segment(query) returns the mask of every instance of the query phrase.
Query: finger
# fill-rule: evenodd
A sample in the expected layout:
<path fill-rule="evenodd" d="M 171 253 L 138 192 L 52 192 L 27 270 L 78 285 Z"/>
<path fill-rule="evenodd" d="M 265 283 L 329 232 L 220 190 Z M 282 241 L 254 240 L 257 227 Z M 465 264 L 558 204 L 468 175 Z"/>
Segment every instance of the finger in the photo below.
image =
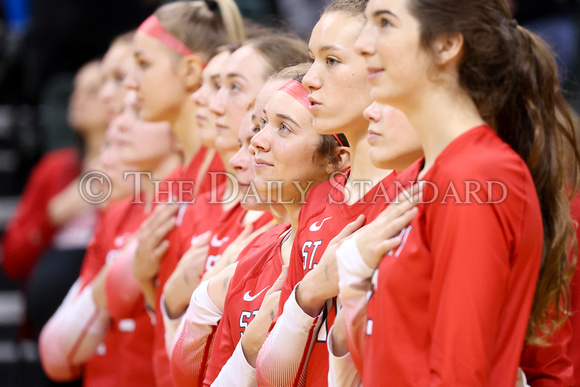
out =
<path fill-rule="evenodd" d="M 273 293 L 277 291 L 281 291 L 282 288 L 288 272 L 288 266 L 284 265 L 281 272 L 279 276 L 274 283 L 267 293 L 267 295 Z"/>
<path fill-rule="evenodd" d="M 380 257 L 382 257 L 390 251 L 400 246 L 400 245 L 402 241 L 402 237 L 398 236 L 391 238 L 379 243 L 377 250 L 378 253 Z"/>
<path fill-rule="evenodd" d="M 206 231 L 206 232 L 195 237 L 193 243 L 192 242 L 192 247 L 198 247 L 206 245 L 208 245 L 211 239 L 212 235 L 212 231 Z"/>
<path fill-rule="evenodd" d="M 336 244 L 343 240 L 351 235 L 363 226 L 365 221 L 365 215 L 361 214 L 356 220 L 350 223 L 336 236 L 330 241 L 329 246 Z"/>
<path fill-rule="evenodd" d="M 161 243 L 162 240 L 166 238 L 170 231 L 174 229 L 176 225 L 176 217 L 172 217 L 166 221 L 155 230 L 149 238 L 149 242 L 152 247 L 157 246 Z"/>
<path fill-rule="evenodd" d="M 158 262 L 159 262 L 168 250 L 170 246 L 170 242 L 167 240 L 163 240 L 159 245 L 158 247 L 153 250 L 153 261 Z"/>
<path fill-rule="evenodd" d="M 152 226 L 154 227 L 158 226 L 163 223 L 168 219 L 172 217 L 176 214 L 179 209 L 179 205 L 173 204 L 163 203 L 157 208 L 162 208 L 152 221 Z"/>
<path fill-rule="evenodd" d="M 395 203 L 399 203 L 413 201 L 416 197 L 416 196 L 422 192 L 424 184 L 418 183 L 412 185 L 407 189 L 403 191 L 399 194 L 394 202 Z"/>
<path fill-rule="evenodd" d="M 379 224 L 388 224 L 394 219 L 398 218 L 403 214 L 416 207 L 420 200 L 421 193 L 416 193 L 411 200 L 406 200 L 399 202 L 394 202 L 381 212 L 375 221 L 378 223 L 379 229 L 383 227 Z"/>
<path fill-rule="evenodd" d="M 273 222 L 269 222 L 254 232 L 250 235 L 250 238 L 253 239 L 257 236 L 271 229 L 277 225 Z"/>
<path fill-rule="evenodd" d="M 384 235 L 388 238 L 392 237 L 400 233 L 405 227 L 409 225 L 409 224 L 416 215 L 418 213 L 418 209 L 415 207 L 389 222 L 384 229 Z"/>
<path fill-rule="evenodd" d="M 253 231 L 254 228 L 252 224 L 248 224 L 250 225 L 245 226 L 241 233 L 240 233 L 232 243 L 234 243 L 242 240 L 249 236 Z"/>

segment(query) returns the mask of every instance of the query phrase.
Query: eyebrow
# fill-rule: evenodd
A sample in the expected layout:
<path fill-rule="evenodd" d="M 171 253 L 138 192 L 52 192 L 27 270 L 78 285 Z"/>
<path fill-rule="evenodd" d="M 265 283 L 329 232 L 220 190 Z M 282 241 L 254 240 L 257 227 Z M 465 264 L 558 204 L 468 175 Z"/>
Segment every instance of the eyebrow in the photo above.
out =
<path fill-rule="evenodd" d="M 373 13 L 373 17 L 376 17 L 386 13 L 398 19 L 399 19 L 399 17 L 389 10 L 382 9 L 384 10 L 378 10 Z"/>
<path fill-rule="evenodd" d="M 226 76 L 226 78 L 232 78 L 239 77 L 244 79 L 247 80 L 247 78 L 243 75 L 239 73 L 228 73 Z"/>
<path fill-rule="evenodd" d="M 340 50 L 340 47 L 335 45 L 324 45 L 326 46 L 322 46 L 319 50 L 320 52 L 329 51 L 333 51 Z"/>
<path fill-rule="evenodd" d="M 285 119 L 290 121 L 299 127 L 301 127 L 301 125 L 291 117 L 285 114 L 284 114 L 279 113 L 275 115 L 279 118 Z"/>

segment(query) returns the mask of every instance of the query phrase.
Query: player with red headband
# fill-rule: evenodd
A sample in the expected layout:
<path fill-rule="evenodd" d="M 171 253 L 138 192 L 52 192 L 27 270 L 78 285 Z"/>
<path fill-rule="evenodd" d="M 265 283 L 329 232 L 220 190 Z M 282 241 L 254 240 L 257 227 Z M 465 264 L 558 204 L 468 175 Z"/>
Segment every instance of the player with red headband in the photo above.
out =
<path fill-rule="evenodd" d="M 364 109 L 371 103 L 370 88 L 363 58 L 356 54 L 354 44 L 364 23 L 364 3 L 338 0 L 328 6 L 313 31 L 309 45 L 314 64 L 302 82 L 310 91 L 309 101 L 316 131 L 326 134 L 344 132 L 351 149 L 351 168 L 349 172 L 341 174 L 311 190 L 301 211 L 299 224 L 288 271 L 288 278 L 282 290 L 279 317 L 258 358 L 257 369 L 258 384 L 281 385 L 325 385 L 327 380 L 328 364 L 327 336 L 337 312 L 335 295 L 339 294 L 335 274 L 327 278 L 326 271 L 335 272 L 333 259 L 320 260 L 333 239 L 350 223 L 356 221 L 354 228 L 374 219 L 394 197 L 394 185 L 395 173 L 374 167 L 368 157 L 367 123 L 363 116 Z M 405 159 L 410 163 L 420 156 L 420 144 L 397 148 L 393 157 Z M 284 353 L 276 349 L 284 347 Z"/>
<path fill-rule="evenodd" d="M 195 106 L 189 96 L 200 87 L 202 69 L 220 45 L 231 42 L 238 42 L 244 39 L 240 13 L 232 1 L 224 0 L 218 2 L 178 2 L 162 7 L 139 28 L 133 41 L 136 68 L 128 77 L 127 86 L 137 92 L 139 114 L 142 119 L 150 121 L 169 121 L 175 135 L 183 150 L 185 164 L 165 179 L 170 190 L 160 197 L 164 202 L 172 195 L 185 202 L 190 202 L 197 193 L 209 190 L 211 181 L 207 171 L 223 171 L 223 164 L 214 151 L 202 147 L 196 129 Z M 158 304 L 162 287 L 177 262 L 167 262 L 172 268 L 161 272 L 166 276 L 158 278 L 160 261 L 170 244 L 164 239 L 176 224 L 176 207 L 162 205 L 157 207 L 139 229 L 139 243 L 133 245 L 133 253 L 124 255 L 110 269 L 106 279 L 107 306 L 118 321 L 126 318 L 136 304 L 142 291 L 148 303 L 157 312 L 155 346 L 154 367 L 157 385 L 171 385 L 163 341 L 163 323 Z M 132 279 L 131 270 L 136 279 Z"/>
<path fill-rule="evenodd" d="M 265 108 L 264 128 L 252 138 L 251 149 L 256 167 L 255 184 L 262 195 L 266 194 L 268 181 L 284 181 L 280 192 L 267 192 L 281 198 L 291 220 L 291 230 L 278 236 L 273 240 L 262 240 L 263 246 L 248 250 L 241 256 L 224 303 L 224 313 L 217 332 L 204 385 L 231 385 L 241 375 L 255 383 L 255 361 L 277 308 L 278 297 L 272 295 L 280 290 L 286 274 L 280 274 L 283 266 L 288 264 L 292 245 L 298 225 L 298 215 L 308 187 L 327 180 L 334 172 L 344 170 L 349 166 L 349 158 L 334 135 L 321 136 L 312 129 L 312 117 L 309 111 L 308 90 L 297 81 L 290 81 L 271 97 Z M 262 307 L 262 300 L 268 298 Z"/>
<path fill-rule="evenodd" d="M 274 70 L 307 58 L 306 45 L 295 36 L 283 34 L 274 34 L 269 36 L 249 40 L 229 57 L 221 72 L 221 86 L 213 99 L 197 98 L 208 102 L 211 110 L 216 116 L 217 131 L 216 146 L 238 149 L 239 143 L 236 137 L 243 115 L 268 77 Z M 219 239 L 221 245 L 211 248 L 218 253 L 224 250 L 243 230 L 242 224 L 236 223 L 236 218 L 252 224 L 252 229 L 262 231 L 261 226 L 271 219 L 270 215 L 264 215 L 257 219 L 251 220 L 255 212 L 248 213 L 239 203 L 240 196 L 230 203 L 235 205 L 222 217 L 214 217 L 213 234 L 208 237 L 206 244 Z M 178 244 L 183 246 L 183 251 L 191 246 L 196 237 L 207 230 L 206 226 L 213 226 L 204 219 L 200 219 L 200 213 L 203 218 L 207 218 L 198 208 L 197 202 L 184 214 L 184 222 L 199 223 L 190 227 L 180 227 L 181 238 Z M 187 291 L 177 291 L 171 288 L 165 290 L 174 294 L 170 298 L 166 297 L 164 306 L 168 307 L 168 316 L 174 319 L 173 324 L 175 328 L 179 318 L 186 309 L 195 286 L 189 285 Z M 232 196 L 229 192 L 243 193 L 234 179 L 227 179 L 228 183 L 235 183 L 226 193 L 209 193 L 214 200 Z M 198 264 L 199 270 L 211 266 L 213 260 L 205 250 L 206 263 Z M 220 235 L 215 232 L 227 228 L 227 235 Z M 182 275 L 175 273 L 171 276 L 181 282 Z M 252 239 L 244 235 L 244 244 Z M 167 346 L 171 344 L 169 331 Z M 214 204 L 210 206 L 218 208 L 219 204 Z M 184 261 L 184 265 L 195 267 Z M 232 247 L 240 251 L 238 247 Z"/>

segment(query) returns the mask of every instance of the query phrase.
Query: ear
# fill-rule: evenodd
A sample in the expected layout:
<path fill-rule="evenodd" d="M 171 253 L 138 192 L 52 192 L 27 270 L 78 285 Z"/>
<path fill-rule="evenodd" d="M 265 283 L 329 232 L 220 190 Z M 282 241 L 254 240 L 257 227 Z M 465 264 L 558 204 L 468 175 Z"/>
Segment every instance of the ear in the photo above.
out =
<path fill-rule="evenodd" d="M 340 147 L 335 150 L 335 156 L 338 161 L 336 165 L 329 165 L 328 168 L 336 167 L 336 171 L 343 172 L 349 169 L 351 165 L 350 160 L 350 148 L 346 147 Z M 334 172 L 334 170 L 329 172 L 330 173 Z"/>
<path fill-rule="evenodd" d="M 193 93 L 200 87 L 202 80 L 202 74 L 204 63 L 198 56 L 194 54 L 182 58 L 179 64 L 178 71 L 179 76 L 182 80 L 185 90 L 189 93 Z"/>
<path fill-rule="evenodd" d="M 455 62 L 460 58 L 462 52 L 464 41 L 463 35 L 459 33 L 454 33 L 456 34 L 444 35 L 437 38 L 433 46 L 434 47 L 435 59 L 436 64 L 441 66 L 445 66 L 450 63 Z"/>

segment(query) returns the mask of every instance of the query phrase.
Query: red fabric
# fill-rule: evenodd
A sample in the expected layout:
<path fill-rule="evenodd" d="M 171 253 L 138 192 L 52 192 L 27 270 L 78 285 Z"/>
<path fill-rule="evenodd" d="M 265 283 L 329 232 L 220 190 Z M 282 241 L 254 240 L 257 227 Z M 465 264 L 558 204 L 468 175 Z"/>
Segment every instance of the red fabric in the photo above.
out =
<path fill-rule="evenodd" d="M 131 317 L 132 322 L 128 321 L 121 323 L 121 327 L 134 326 L 129 331 L 127 328 L 119 329 L 119 321 L 113 321 L 105 342 L 105 353 L 96 355 L 85 364 L 84 384 L 94 386 L 104 385 L 113 386 L 123 386 L 130 385 L 138 380 L 140 385 L 147 386 L 154 386 L 151 356 L 153 348 L 152 343 L 153 328 L 144 307 L 143 300 L 140 309 L 135 310 Z M 98 226 L 97 231 L 87 250 L 81 273 L 81 277 L 83 285 L 91 283 L 106 263 L 114 259 L 146 216 L 144 212 L 144 205 L 131 203 L 130 198 L 117 204 L 113 204 L 102 218 Z M 116 297 L 114 292 L 107 295 L 108 299 Z"/>
<path fill-rule="evenodd" d="M 572 326 L 569 319 L 550 339 L 548 346 L 535 346 L 525 345 L 520 362 L 520 366 L 526 375 L 528 385 L 532 387 L 555 387 L 574 386 L 574 370 L 572 362 L 567 355 L 567 348 L 572 337 Z"/>
<path fill-rule="evenodd" d="M 218 222 L 218 227 L 212 230 L 212 236 L 203 274 L 213 267 L 220 259 L 222 254 L 226 249 L 240 234 L 244 229 L 243 220 L 247 212 L 238 201 L 236 205 L 223 214 L 221 218 Z M 273 217 L 270 212 L 265 212 L 251 224 L 254 231 L 273 221 Z"/>
<path fill-rule="evenodd" d="M 48 247 L 57 229 L 50 221 L 48 215 L 48 206 L 51 200 L 75 179 L 80 173 L 80 162 L 77 152 L 74 148 L 67 148 L 47 153 L 33 169 L 14 215 L 7 227 L 2 238 L 2 265 L 5 275 L 14 280 L 21 281 L 27 278 L 39 257 Z"/>
<path fill-rule="evenodd" d="M 179 260 L 189 247 L 193 238 L 207 231 L 217 227 L 217 223 L 223 212 L 223 206 L 215 200 L 221 198 L 225 187 L 223 169 L 223 164 L 216 154 L 209 167 L 208 172 L 204 174 L 203 181 L 199 186 L 199 194 L 195 199 L 187 194 L 179 195 L 181 200 L 192 204 L 182 204 L 178 218 L 178 226 L 167 236 L 170 246 L 168 251 L 162 259 L 157 278 L 156 305 L 155 311 L 156 318 L 153 363 L 157 387 L 173 386 L 170 373 L 170 366 L 165 347 L 165 336 L 163 320 L 160 307 L 160 301 L 164 286 L 175 268 Z M 174 180 L 179 181 L 196 181 L 207 150 L 206 148 L 202 148 L 187 167 Z"/>
<path fill-rule="evenodd" d="M 580 264 L 577 263 L 574 275 L 570 285 L 572 315 L 571 315 L 570 320 L 573 330 L 573 335 L 568 347 L 568 353 L 574 365 L 574 375 L 576 383 L 576 386 L 580 386 Z M 580 195 L 577 195 L 571 203 L 571 215 L 573 220 L 580 223 Z M 580 244 L 580 227 L 576 223 L 576 233 L 577 239 Z"/>
<path fill-rule="evenodd" d="M 331 240 L 343 230 L 345 226 L 354 221 L 363 213 L 366 217 L 367 223 L 375 219 L 395 195 L 393 183 L 397 173 L 392 173 L 377 184 L 359 201 L 351 205 L 343 204 L 344 198 L 343 193 L 348 174 L 339 175 L 335 178 L 316 186 L 309 192 L 305 203 L 301 208 L 299 220 L 299 226 L 295 240 L 293 244 L 287 278 L 282 289 L 279 314 L 282 313 L 284 304 L 298 282 L 302 280 L 308 271 L 312 270 L 318 263 Z M 306 386 L 312 386 L 326 385 L 328 372 L 328 352 L 326 343 L 328 330 L 332 327 L 337 312 L 336 307 L 336 299 L 328 300 L 323 312 L 323 321 L 320 329 L 314 338 L 315 342 L 308 361 L 303 363 L 306 367 Z M 304 370 L 300 368 L 296 380 Z M 306 345 L 305 352 L 310 347 Z M 307 358 L 305 353 L 302 358 Z M 280 381 L 284 384 L 288 381 Z"/>
<path fill-rule="evenodd" d="M 204 382 L 204 386 L 209 386 L 217 377 L 222 368 L 231 356 L 246 329 L 258 312 L 268 289 L 272 286 L 280 274 L 282 269 L 281 245 L 283 241 L 283 235 L 288 229 L 289 225 L 281 225 L 264 233 L 263 235 L 252 242 L 251 246 L 246 249 L 240 259 L 234 275 L 231 280 L 224 306 L 224 314 L 218 328 Z"/>
<path fill-rule="evenodd" d="M 439 156 L 424 178 L 438 188 L 437 193 L 430 184 L 425 188 L 424 198 L 429 204 L 419 205 L 419 213 L 405 230 L 404 241 L 396 251 L 382 260 L 373 281 L 374 291 L 369 300 L 363 380 L 366 386 L 388 385 L 407 386 L 514 386 L 541 260 L 543 234 L 540 209 L 532 178 L 525 162 L 486 125 L 467 131 L 451 143 Z M 488 181 L 504 183 L 507 193 L 505 199 L 497 204 L 478 204 L 476 198 L 467 195 L 468 181 L 480 183 L 482 188 L 474 195 L 485 203 L 489 193 L 498 201 L 504 192 L 496 185 L 488 189 Z M 409 168 L 410 180 L 417 176 L 424 160 L 420 160 Z M 468 197 L 472 204 L 464 203 Z"/>

